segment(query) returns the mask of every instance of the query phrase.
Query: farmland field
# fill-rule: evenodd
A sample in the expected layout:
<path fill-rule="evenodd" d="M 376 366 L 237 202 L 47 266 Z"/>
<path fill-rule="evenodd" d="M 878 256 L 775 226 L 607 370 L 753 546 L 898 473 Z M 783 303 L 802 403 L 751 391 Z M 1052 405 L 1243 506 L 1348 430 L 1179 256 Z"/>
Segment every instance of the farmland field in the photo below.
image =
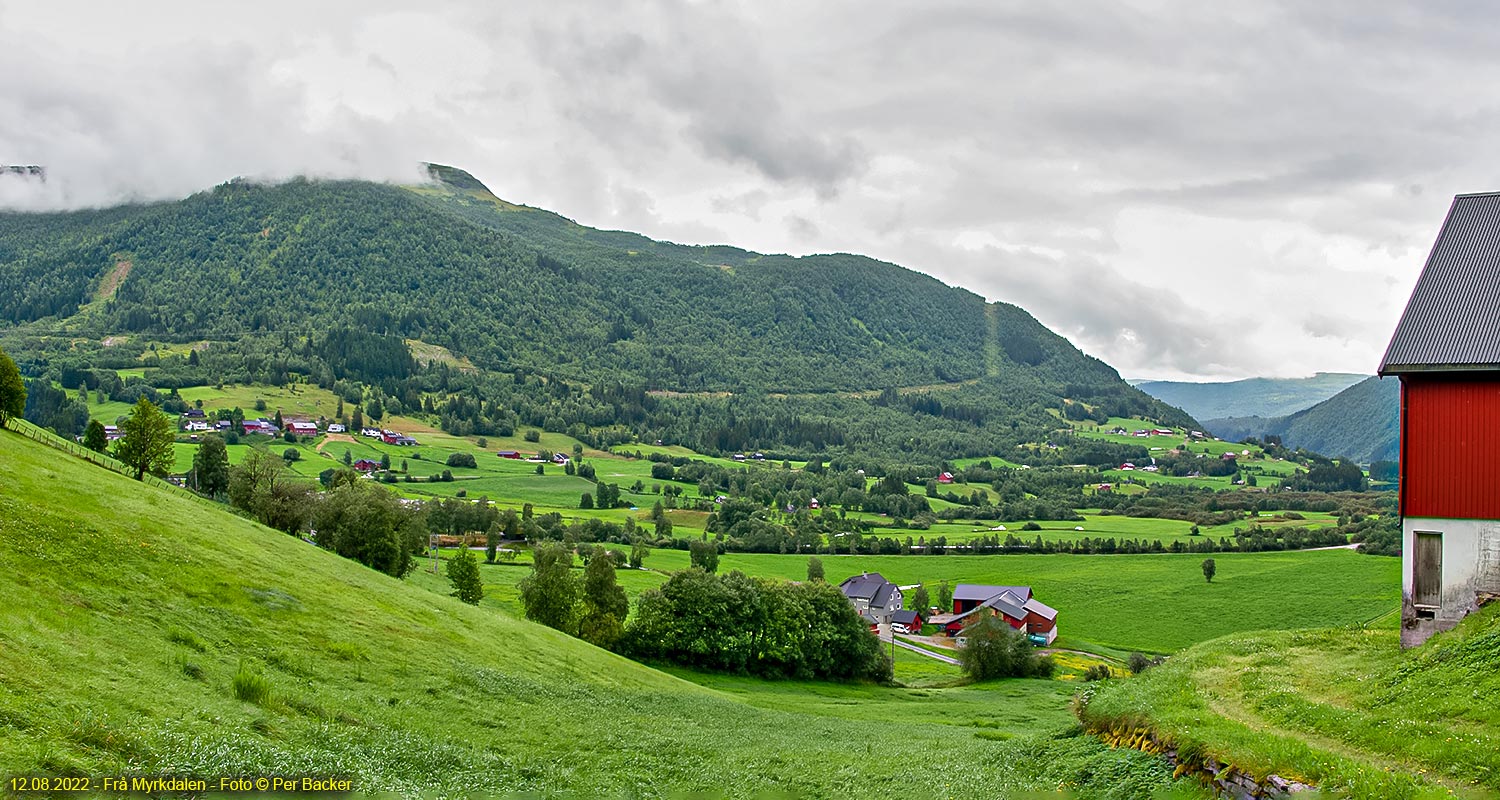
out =
<path fill-rule="evenodd" d="M 1031 585 L 1038 598 L 1059 610 L 1060 634 L 1072 641 L 1120 651 L 1170 652 L 1204 640 L 1246 630 L 1314 628 L 1364 622 L 1398 607 L 1400 560 L 1338 550 L 1281 553 L 1216 554 L 1217 575 L 1211 584 L 1203 580 L 1200 555 L 821 556 L 828 582 L 836 583 L 862 571 L 878 572 L 900 585 L 926 583 L 933 594 L 939 582 Z M 719 572 L 739 570 L 751 575 L 792 580 L 805 580 L 807 557 L 794 555 L 726 554 L 720 557 Z M 643 589 L 659 585 L 669 572 L 689 567 L 688 553 L 675 550 L 652 550 L 644 564 L 647 571 L 620 570 L 620 579 L 632 599 Z M 488 603 L 519 614 L 520 606 L 514 587 L 529 570 L 515 565 L 481 565 Z"/>

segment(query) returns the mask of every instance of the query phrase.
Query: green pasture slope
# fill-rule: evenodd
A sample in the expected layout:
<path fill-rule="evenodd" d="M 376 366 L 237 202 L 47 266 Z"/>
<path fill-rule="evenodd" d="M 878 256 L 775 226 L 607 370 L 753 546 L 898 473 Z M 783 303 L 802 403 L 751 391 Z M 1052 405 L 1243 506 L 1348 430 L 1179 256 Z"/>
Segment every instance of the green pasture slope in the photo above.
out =
<path fill-rule="evenodd" d="M 1315 783 L 1336 796 L 1382 800 L 1449 797 L 1500 798 L 1500 611 L 1500 607 L 1490 607 L 1418 648 L 1401 652 L 1394 629 L 1364 630 L 1356 628 L 1236 635 L 1198 645 L 1138 679 L 1101 687 L 1086 704 L 1085 719 L 1102 729 L 1119 725 L 1148 728 L 1182 748 L 1191 748 L 1256 774 L 1272 773 Z"/>
<path fill-rule="evenodd" d="M 1020 682 L 951 689 L 813 685 L 705 678 L 705 686 L 625 660 L 493 608 L 472 608 L 431 590 L 385 576 L 178 492 L 138 484 L 6 431 L 0 433 L 0 634 L 0 774 L 194 774 L 319 773 L 347 775 L 363 790 L 438 797 L 517 792 L 548 796 L 674 796 L 685 791 L 746 798 L 770 792 L 804 796 L 1006 797 L 1068 785 L 1091 797 L 1144 798 L 1172 782 L 1164 762 L 1068 733 L 1067 682 Z"/>

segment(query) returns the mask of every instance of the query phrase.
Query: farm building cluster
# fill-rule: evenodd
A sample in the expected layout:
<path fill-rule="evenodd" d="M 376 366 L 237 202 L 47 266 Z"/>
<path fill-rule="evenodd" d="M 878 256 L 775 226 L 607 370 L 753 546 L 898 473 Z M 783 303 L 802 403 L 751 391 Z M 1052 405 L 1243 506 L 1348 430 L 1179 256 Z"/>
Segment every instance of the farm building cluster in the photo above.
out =
<path fill-rule="evenodd" d="M 278 420 L 261 417 L 254 419 L 244 419 L 239 423 L 238 432 L 244 435 L 260 435 L 278 437 L 286 433 L 299 437 L 311 438 L 324 434 L 343 434 L 348 430 L 343 423 L 297 417 L 289 417 Z M 179 424 L 180 430 L 193 434 L 204 432 L 227 433 L 236 429 L 235 423 L 227 419 L 211 419 L 203 409 L 191 408 L 181 414 Z M 362 428 L 361 436 L 378 439 L 387 444 L 401 446 L 418 446 L 417 440 L 398 431 L 375 428 Z M 118 426 L 105 425 L 106 437 L 112 440 L 119 437 Z"/>
<path fill-rule="evenodd" d="M 998 617 L 1015 629 L 1029 636 L 1033 644 L 1050 645 L 1056 638 L 1058 612 L 1035 598 L 1029 586 L 999 586 L 975 584 L 958 584 L 953 593 L 951 610 L 904 610 L 902 589 L 878 573 L 863 573 L 847 579 L 840 584 L 841 591 L 872 629 L 888 624 L 896 633 L 919 634 L 924 625 L 934 625 L 949 637 L 956 637 L 982 613 Z"/>

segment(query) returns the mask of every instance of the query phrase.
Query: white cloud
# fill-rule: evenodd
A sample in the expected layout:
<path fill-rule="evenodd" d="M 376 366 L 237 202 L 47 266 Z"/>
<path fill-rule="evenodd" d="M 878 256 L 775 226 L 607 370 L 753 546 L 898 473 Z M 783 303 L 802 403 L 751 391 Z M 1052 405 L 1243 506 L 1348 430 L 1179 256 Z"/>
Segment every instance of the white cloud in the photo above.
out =
<path fill-rule="evenodd" d="M 860 252 L 922 270 L 995 299 L 1013 301 L 1131 377 L 1227 377 L 1373 369 L 1452 194 L 1497 187 L 1500 162 L 1490 143 L 1500 109 L 1482 101 L 1500 76 L 1488 6 L 1288 2 L 1233 6 L 1152 1 L 1055 5 L 978 1 L 950 4 L 635 1 L 618 4 L 450 4 L 417 11 L 398 3 L 155 4 L 6 3 L 0 17 L 0 163 L 46 163 L 51 173 L 45 188 L 0 186 L 0 204 L 57 207 L 183 195 L 237 175 L 327 174 L 406 179 L 419 159 L 463 165 L 507 199 L 548 208 L 583 222 L 687 242 L 725 242 L 768 252 Z"/>

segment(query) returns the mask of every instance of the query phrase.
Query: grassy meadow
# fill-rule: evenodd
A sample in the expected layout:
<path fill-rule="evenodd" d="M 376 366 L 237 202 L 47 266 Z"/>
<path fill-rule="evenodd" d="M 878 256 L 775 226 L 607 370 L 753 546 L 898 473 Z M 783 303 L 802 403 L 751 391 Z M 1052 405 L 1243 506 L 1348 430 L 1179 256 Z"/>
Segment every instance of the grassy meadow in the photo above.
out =
<path fill-rule="evenodd" d="M 0 774 L 318 773 L 350 776 L 360 790 L 430 798 L 518 792 L 547 796 L 782 796 L 1014 797 L 1069 785 L 1092 797 L 1145 798 L 1173 783 L 1165 762 L 1140 753 L 1116 751 L 1070 727 L 1062 682 L 1011 681 L 984 687 L 915 688 L 758 682 L 726 677 L 673 675 L 623 659 L 490 606 L 469 607 L 423 585 L 417 575 L 399 581 L 225 512 L 212 503 L 128 480 L 11 433 L 0 433 L 0 620 Z"/>
<path fill-rule="evenodd" d="M 1095 726 L 1143 725 L 1182 747 L 1189 747 L 1257 774 L 1272 773 L 1313 782 L 1334 795 L 1376 800 L 1437 797 L 1500 798 L 1500 683 L 1500 608 L 1489 608 L 1418 649 L 1400 651 L 1394 629 L 1341 628 L 1283 634 L 1259 633 L 1230 636 L 1195 647 L 1135 680 L 1111 683 L 1091 695 L 1084 717 Z"/>

